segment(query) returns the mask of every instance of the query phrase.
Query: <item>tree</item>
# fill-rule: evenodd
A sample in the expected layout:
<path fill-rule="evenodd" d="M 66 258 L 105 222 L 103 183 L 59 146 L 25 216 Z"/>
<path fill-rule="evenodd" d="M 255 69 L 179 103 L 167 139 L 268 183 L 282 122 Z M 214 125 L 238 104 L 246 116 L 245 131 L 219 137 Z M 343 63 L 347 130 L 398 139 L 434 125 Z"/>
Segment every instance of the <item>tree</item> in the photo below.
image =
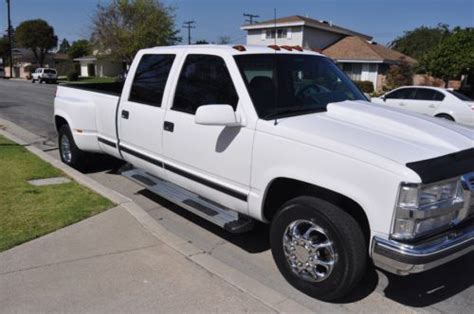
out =
<path fill-rule="evenodd" d="M 428 72 L 434 76 L 442 78 L 446 82 L 450 79 L 459 78 L 462 74 L 466 74 L 474 69 L 474 29 L 470 28 L 463 29 L 459 28 L 455 28 L 450 36 L 446 38 L 437 46 L 432 49 L 422 61 L 425 65 Z"/>
<path fill-rule="evenodd" d="M 31 49 L 35 57 L 37 63 L 42 67 L 44 62 L 45 57 L 48 51 L 57 46 L 57 36 L 55 35 L 53 27 L 49 25 L 46 21 L 39 19 L 34 20 L 23 21 L 16 29 L 16 40 L 19 47 Z"/>
<path fill-rule="evenodd" d="M 207 40 L 201 39 L 203 40 L 199 40 L 195 42 L 195 44 L 200 45 L 210 44 L 209 43 Z"/>
<path fill-rule="evenodd" d="M 413 85 L 413 76 L 414 72 L 413 70 L 413 66 L 404 59 L 403 58 L 399 64 L 395 64 L 390 66 L 386 73 L 386 84 L 389 89 L 398 88 L 396 87 L 407 85 Z"/>
<path fill-rule="evenodd" d="M 61 53 L 68 53 L 70 46 L 70 45 L 67 39 L 64 38 L 59 47 L 59 48 L 58 52 Z"/>
<path fill-rule="evenodd" d="M 113 0 L 107 5 L 97 5 L 97 11 L 92 21 L 92 39 L 93 45 L 100 53 L 108 55 L 114 59 L 131 63 L 138 50 L 145 48 L 163 45 L 172 45 L 180 41 L 177 36 L 178 32 L 175 27 L 174 9 L 163 5 L 159 0 Z"/>
<path fill-rule="evenodd" d="M 397 38 L 389 44 L 389 47 L 414 58 L 419 60 L 424 57 L 426 53 L 441 43 L 444 38 L 450 35 L 449 25 L 440 23 L 437 27 L 431 28 L 424 26 L 419 27 L 409 31 L 405 31 L 403 35 Z"/>
<path fill-rule="evenodd" d="M 10 46 L 8 37 L 0 37 L 0 57 L 3 61 L 5 65 L 7 59 L 8 60 L 9 60 L 9 56 Z"/>
<path fill-rule="evenodd" d="M 91 45 L 89 41 L 84 39 L 74 41 L 69 49 L 68 54 L 71 59 L 79 58 L 85 56 L 92 54 L 92 49 Z"/>
<path fill-rule="evenodd" d="M 228 36 L 220 36 L 218 39 L 217 44 L 223 44 L 221 45 L 228 44 L 229 44 L 231 40 L 232 39 Z"/>

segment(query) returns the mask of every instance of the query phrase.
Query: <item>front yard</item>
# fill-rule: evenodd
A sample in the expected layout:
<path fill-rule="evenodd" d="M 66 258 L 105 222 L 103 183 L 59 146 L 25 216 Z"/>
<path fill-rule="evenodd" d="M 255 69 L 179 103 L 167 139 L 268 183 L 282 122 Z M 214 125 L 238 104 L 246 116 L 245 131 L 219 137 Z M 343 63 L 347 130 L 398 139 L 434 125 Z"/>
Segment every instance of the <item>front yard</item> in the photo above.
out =
<path fill-rule="evenodd" d="M 34 186 L 26 181 L 30 180 L 64 176 L 63 173 L 37 157 L 21 146 L 10 141 L 1 136 L 0 138 L 0 252 L 14 246 L 51 232 L 101 212 L 113 206 L 111 202 L 75 182 L 56 185 Z"/>

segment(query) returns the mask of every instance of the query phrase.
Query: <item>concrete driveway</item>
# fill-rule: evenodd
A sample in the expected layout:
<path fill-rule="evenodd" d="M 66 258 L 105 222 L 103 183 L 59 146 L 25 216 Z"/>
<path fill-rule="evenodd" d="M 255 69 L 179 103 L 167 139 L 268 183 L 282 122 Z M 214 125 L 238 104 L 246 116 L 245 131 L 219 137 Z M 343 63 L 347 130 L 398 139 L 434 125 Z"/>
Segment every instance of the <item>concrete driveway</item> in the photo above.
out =
<path fill-rule="evenodd" d="M 121 163 L 105 158 L 96 168 L 86 175 L 97 181 L 133 199 L 153 217 L 170 231 L 182 238 L 192 242 L 196 246 L 231 267 L 309 308 L 316 310 L 328 310 L 328 304 L 317 301 L 302 294 L 287 284 L 278 272 L 272 260 L 269 248 L 267 226 L 260 225 L 252 232 L 242 235 L 232 235 L 172 204 L 148 192 L 132 182 L 115 173 Z M 463 258 L 428 272 L 408 277 L 398 277 L 378 271 L 368 274 L 359 289 L 345 301 L 338 304 L 330 305 L 329 309 L 339 312 L 343 311 L 354 312 L 397 312 L 410 310 L 449 313 L 471 313 L 474 303 L 474 253 Z M 53 112 L 53 99 L 56 87 L 52 85 L 33 85 L 29 83 L 13 81 L 0 81 L 0 117 L 18 124 L 33 133 L 41 136 L 40 140 L 25 135 L 25 140 L 35 141 L 37 145 L 58 158 L 54 143 Z"/>

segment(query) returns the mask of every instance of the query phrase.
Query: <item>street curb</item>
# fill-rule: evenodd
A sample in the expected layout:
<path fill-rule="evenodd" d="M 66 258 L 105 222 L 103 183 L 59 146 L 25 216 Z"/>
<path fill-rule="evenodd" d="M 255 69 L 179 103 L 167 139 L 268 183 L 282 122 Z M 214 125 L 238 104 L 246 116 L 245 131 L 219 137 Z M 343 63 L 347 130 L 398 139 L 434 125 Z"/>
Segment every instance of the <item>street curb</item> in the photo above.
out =
<path fill-rule="evenodd" d="M 186 240 L 181 238 L 169 231 L 152 217 L 142 208 L 129 198 L 99 183 L 76 170 L 68 166 L 44 152 L 5 130 L 0 128 L 0 134 L 13 141 L 23 146 L 29 151 L 48 163 L 62 171 L 77 182 L 110 200 L 118 206 L 122 206 L 148 231 L 154 236 L 168 246 L 182 255 L 189 260 L 238 289 L 248 294 L 252 297 L 278 312 L 287 313 L 311 313 L 313 311 L 267 286 L 220 261 L 211 255 L 205 252 Z M 14 125 L 17 129 L 28 132 L 16 124 L 9 122 L 9 124 Z"/>

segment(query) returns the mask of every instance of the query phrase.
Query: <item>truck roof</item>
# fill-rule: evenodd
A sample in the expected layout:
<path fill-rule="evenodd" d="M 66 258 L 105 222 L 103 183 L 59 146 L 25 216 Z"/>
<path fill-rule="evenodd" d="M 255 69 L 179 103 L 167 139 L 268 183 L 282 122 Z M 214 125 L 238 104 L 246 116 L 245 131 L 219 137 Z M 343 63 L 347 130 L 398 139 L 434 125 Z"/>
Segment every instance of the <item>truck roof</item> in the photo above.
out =
<path fill-rule="evenodd" d="M 252 54 L 277 53 L 286 54 L 298 54 L 323 55 L 311 50 L 307 50 L 297 46 L 289 46 L 283 45 L 279 46 L 275 45 L 266 46 L 248 45 L 221 45 L 207 44 L 205 45 L 186 45 L 166 46 L 162 46 L 151 48 L 141 50 L 146 53 L 171 52 L 176 52 L 184 50 L 189 52 L 204 53 L 231 54 L 231 55 Z"/>

